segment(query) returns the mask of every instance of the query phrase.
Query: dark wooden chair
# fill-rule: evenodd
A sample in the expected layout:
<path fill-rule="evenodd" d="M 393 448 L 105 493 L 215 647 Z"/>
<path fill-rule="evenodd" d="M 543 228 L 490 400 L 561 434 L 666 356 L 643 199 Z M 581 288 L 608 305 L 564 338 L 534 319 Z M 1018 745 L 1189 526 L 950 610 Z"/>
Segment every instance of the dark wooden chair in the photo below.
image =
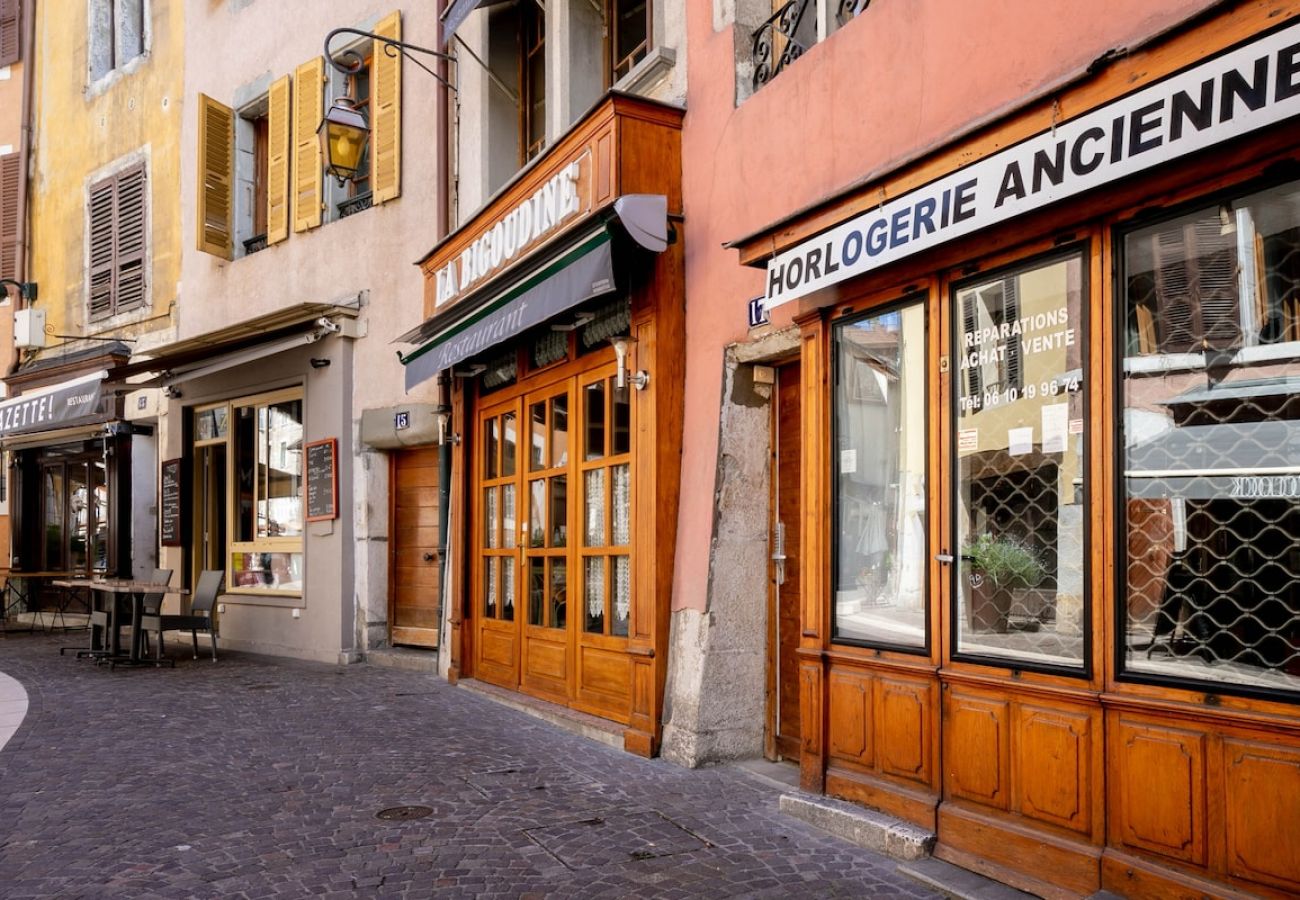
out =
<path fill-rule="evenodd" d="M 167 615 L 156 610 L 152 613 L 147 612 L 142 618 L 142 630 L 146 633 L 157 632 L 158 648 L 155 659 L 161 659 L 165 651 L 162 633 L 170 630 L 191 631 L 195 659 L 199 658 L 197 632 L 204 631 L 210 635 L 213 661 L 217 660 L 217 644 L 212 615 L 217 597 L 223 585 L 224 572 L 220 570 L 207 570 L 200 574 L 196 588 L 191 598 L 189 614 Z"/>

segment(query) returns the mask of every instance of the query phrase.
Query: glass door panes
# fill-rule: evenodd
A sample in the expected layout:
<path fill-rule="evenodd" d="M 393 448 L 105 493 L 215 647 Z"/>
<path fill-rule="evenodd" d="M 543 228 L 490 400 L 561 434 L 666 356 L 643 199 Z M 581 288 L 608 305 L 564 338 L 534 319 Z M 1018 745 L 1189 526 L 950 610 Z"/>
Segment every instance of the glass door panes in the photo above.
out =
<path fill-rule="evenodd" d="M 527 406 L 530 435 L 529 469 L 525 476 L 527 506 L 525 554 L 528 590 L 527 624 L 563 631 L 568 623 L 568 570 L 566 549 L 569 544 L 569 504 L 568 487 L 570 459 L 570 395 L 566 392 L 536 399 L 530 398 Z"/>
<path fill-rule="evenodd" d="M 479 540 L 479 610 L 483 618 L 514 622 L 517 608 L 517 591 L 516 587 L 519 526 L 517 519 L 517 463 L 518 420 L 515 410 L 507 410 L 480 419 L 481 436 L 480 483 L 482 511 L 479 517 L 482 531 Z"/>
<path fill-rule="evenodd" d="M 606 377 L 580 386 L 578 393 L 583 420 L 582 453 L 578 468 L 581 481 L 581 556 L 583 595 L 582 629 L 586 634 L 625 637 L 629 634 L 631 597 L 630 547 L 631 543 L 630 512 L 630 400 L 628 388 L 617 388 L 613 377 Z"/>
<path fill-rule="evenodd" d="M 926 647 L 926 443 L 925 310 L 923 301 L 912 301 L 835 327 L 835 512 L 837 524 L 833 623 L 834 639 L 916 648 Z"/>
<path fill-rule="evenodd" d="M 1084 563 L 1086 418 L 1083 389 L 1087 375 L 1083 340 L 1084 259 L 1078 253 L 956 288 L 954 294 L 955 474 L 956 577 L 955 650 L 962 654 L 1003 659 L 1018 665 L 1081 668 L 1084 660 L 1087 592 Z"/>
<path fill-rule="evenodd" d="M 1128 232 L 1122 238 L 1122 299 L 1126 329 L 1120 401 L 1122 410 L 1120 530 L 1125 564 L 1120 580 L 1122 665 L 1126 673 L 1214 685 L 1300 691 L 1300 387 L 1300 183 L 1295 182 L 1222 202 Z"/>

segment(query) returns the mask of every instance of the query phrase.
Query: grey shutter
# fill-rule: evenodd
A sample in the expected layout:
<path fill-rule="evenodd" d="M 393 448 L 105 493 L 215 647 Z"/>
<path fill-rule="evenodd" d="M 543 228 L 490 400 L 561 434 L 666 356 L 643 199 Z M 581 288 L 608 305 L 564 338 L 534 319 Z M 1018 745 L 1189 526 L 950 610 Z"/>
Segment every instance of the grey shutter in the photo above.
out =
<path fill-rule="evenodd" d="M 21 53 L 21 44 L 20 37 L 21 5 L 19 0 L 0 0 L 0 67 L 11 65 L 19 61 Z"/>
<path fill-rule="evenodd" d="M 114 312 L 119 313 L 138 308 L 145 304 L 146 292 L 147 200 L 148 186 L 145 169 L 142 164 L 118 175 L 116 182 L 116 202 L 115 291 Z"/>
<path fill-rule="evenodd" d="M 93 321 L 111 316 L 113 312 L 114 278 L 116 257 L 114 237 L 115 227 L 115 189 L 117 177 L 113 176 L 92 186 L 90 190 L 88 218 L 89 268 L 88 319 Z"/>

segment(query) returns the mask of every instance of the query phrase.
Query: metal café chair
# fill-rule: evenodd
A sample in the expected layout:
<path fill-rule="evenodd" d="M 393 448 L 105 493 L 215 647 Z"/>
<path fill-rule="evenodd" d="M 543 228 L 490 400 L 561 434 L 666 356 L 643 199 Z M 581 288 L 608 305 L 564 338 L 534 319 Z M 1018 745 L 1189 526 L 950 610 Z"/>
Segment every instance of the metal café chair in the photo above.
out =
<path fill-rule="evenodd" d="M 198 631 L 205 631 L 210 635 L 213 661 L 217 661 L 217 640 L 212 615 L 216 600 L 224 582 L 224 570 L 206 570 L 201 573 L 193 595 L 189 614 L 174 615 L 146 612 L 142 619 L 142 630 L 146 635 L 150 632 L 157 632 L 158 646 L 154 660 L 160 660 L 164 654 L 163 632 L 169 630 L 191 631 L 193 644 L 194 658 L 198 659 Z"/>

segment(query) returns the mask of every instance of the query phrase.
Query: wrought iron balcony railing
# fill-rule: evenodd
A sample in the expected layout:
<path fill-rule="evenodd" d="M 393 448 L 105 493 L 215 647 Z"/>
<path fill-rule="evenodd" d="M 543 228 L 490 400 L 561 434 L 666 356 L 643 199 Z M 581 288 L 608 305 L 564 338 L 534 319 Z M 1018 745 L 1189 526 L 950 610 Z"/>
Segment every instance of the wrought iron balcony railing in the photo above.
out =
<path fill-rule="evenodd" d="M 778 75 L 785 67 L 803 54 L 818 38 L 818 0 L 790 0 L 779 8 L 752 34 L 752 51 L 754 66 L 753 87 L 755 91 Z M 834 0 L 836 27 L 841 27 L 868 8 L 873 0 Z"/>

